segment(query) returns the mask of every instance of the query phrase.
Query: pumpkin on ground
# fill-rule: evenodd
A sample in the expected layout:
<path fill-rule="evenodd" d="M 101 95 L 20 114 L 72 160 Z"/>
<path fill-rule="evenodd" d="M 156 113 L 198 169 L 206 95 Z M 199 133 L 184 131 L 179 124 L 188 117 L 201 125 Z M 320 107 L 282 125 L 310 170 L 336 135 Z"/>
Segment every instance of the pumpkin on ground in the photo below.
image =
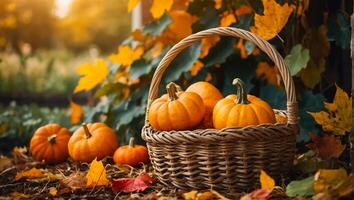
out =
<path fill-rule="evenodd" d="M 197 126 L 202 120 L 204 116 L 205 111 L 205 107 L 202 98 L 197 94 L 193 92 L 184 92 L 182 91 L 178 92 L 176 84 L 170 82 L 166 87 L 168 93 L 153 101 L 150 107 L 148 114 L 148 118 L 150 123 L 154 129 L 159 130 L 163 130 L 167 131 L 174 130 L 184 130 L 193 128 Z"/>
<path fill-rule="evenodd" d="M 71 158 L 75 161 L 90 162 L 96 158 L 100 160 L 107 156 L 112 156 L 114 152 L 118 147 L 117 139 L 114 131 L 109 127 L 103 123 L 92 123 L 86 124 L 84 123 L 80 128 L 76 130 L 70 139 L 68 144 L 69 154 Z"/>
<path fill-rule="evenodd" d="M 239 78 L 233 79 L 233 85 L 235 85 L 238 90 L 237 95 L 232 94 L 221 100 L 215 105 L 213 112 L 213 124 L 216 129 L 220 129 L 228 127 L 243 127 L 251 125 L 256 125 L 266 123 L 275 123 L 275 115 L 273 110 L 269 104 L 261 99 L 257 97 L 252 95 L 248 95 L 245 91 L 244 87 L 244 83 Z"/>
<path fill-rule="evenodd" d="M 118 164 L 125 164 L 129 165 L 133 167 L 137 166 L 142 163 L 146 164 L 149 162 L 149 158 L 148 151 L 146 147 L 141 145 L 135 145 L 134 141 L 134 137 L 130 138 L 129 145 L 120 147 L 115 151 L 113 158 L 115 163 Z"/>
<path fill-rule="evenodd" d="M 30 151 L 34 159 L 38 161 L 43 161 L 50 164 L 62 162 L 66 160 L 68 156 L 68 149 L 67 147 L 70 136 L 68 129 L 64 128 L 57 124 L 49 124 L 44 126 L 43 126 L 36 130 L 31 139 L 30 144 Z"/>
<path fill-rule="evenodd" d="M 212 115 L 214 107 L 218 101 L 222 99 L 224 97 L 223 96 L 219 90 L 211 84 L 207 82 L 201 81 L 193 84 L 189 86 L 186 90 L 186 92 L 193 92 L 198 94 L 203 100 L 205 107 L 205 113 L 201 127 L 202 128 L 212 128 L 213 126 L 213 115 Z"/>

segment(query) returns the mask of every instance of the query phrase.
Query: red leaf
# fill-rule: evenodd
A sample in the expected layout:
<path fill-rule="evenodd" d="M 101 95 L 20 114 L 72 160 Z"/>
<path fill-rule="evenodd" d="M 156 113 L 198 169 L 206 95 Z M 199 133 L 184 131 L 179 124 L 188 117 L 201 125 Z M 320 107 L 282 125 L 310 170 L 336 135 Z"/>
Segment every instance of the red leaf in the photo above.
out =
<path fill-rule="evenodd" d="M 333 158 L 339 158 L 345 149 L 346 145 L 342 145 L 340 139 L 339 139 L 332 135 L 329 135 L 325 134 L 324 136 L 320 137 L 316 135 L 312 134 L 311 133 L 311 138 L 313 142 L 313 143 L 308 144 L 307 147 L 314 151 L 319 157 L 325 160 L 327 160 Z"/>
<path fill-rule="evenodd" d="M 254 191 L 250 193 L 250 197 L 253 199 L 258 200 L 266 200 L 268 199 L 270 194 L 272 193 L 273 189 L 269 189 L 265 188 L 264 189 L 260 189 L 254 190 Z"/>
<path fill-rule="evenodd" d="M 147 175 L 139 175 L 138 177 L 134 178 L 125 178 L 113 179 L 112 182 L 112 190 L 116 192 L 118 192 L 122 191 L 127 193 L 129 192 L 142 191 L 144 190 L 150 185 L 154 182 L 154 179 Z"/>

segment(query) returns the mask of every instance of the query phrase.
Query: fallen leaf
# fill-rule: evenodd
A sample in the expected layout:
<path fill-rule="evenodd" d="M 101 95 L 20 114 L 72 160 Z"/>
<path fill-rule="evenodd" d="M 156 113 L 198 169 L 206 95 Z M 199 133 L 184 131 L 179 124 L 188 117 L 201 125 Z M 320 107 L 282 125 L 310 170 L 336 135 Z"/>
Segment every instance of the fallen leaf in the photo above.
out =
<path fill-rule="evenodd" d="M 354 191 L 354 174 L 352 173 L 344 180 L 343 180 L 338 184 L 337 184 L 333 190 L 337 196 L 342 197 L 347 196 L 353 193 Z"/>
<path fill-rule="evenodd" d="M 77 93 L 84 90 L 90 90 L 96 86 L 97 85 L 104 81 L 108 74 L 108 68 L 104 60 L 102 59 L 96 59 L 96 64 L 94 65 L 90 64 L 86 64 L 82 65 L 77 68 L 77 73 L 82 76 L 79 81 L 73 93 Z"/>
<path fill-rule="evenodd" d="M 184 199 L 187 200 L 195 200 L 197 196 L 198 192 L 199 191 L 193 190 L 192 191 L 184 193 L 183 194 Z"/>
<path fill-rule="evenodd" d="M 275 185 L 275 183 L 274 179 L 269 176 L 264 170 L 261 170 L 259 179 L 261 184 L 261 189 L 270 189 L 270 190 L 274 189 Z"/>
<path fill-rule="evenodd" d="M 191 74 L 192 76 L 196 76 L 201 69 L 203 68 L 204 64 L 204 63 L 198 60 L 193 64 L 193 65 L 191 69 Z"/>
<path fill-rule="evenodd" d="M 18 192 L 12 192 L 11 194 L 10 192 L 10 197 L 11 195 L 12 199 L 17 200 L 31 198 L 31 195 L 30 194 L 26 194 Z"/>
<path fill-rule="evenodd" d="M 290 54 L 285 57 L 285 62 L 287 65 L 290 71 L 290 74 L 293 76 L 297 74 L 301 69 L 306 68 L 307 64 L 310 59 L 310 53 L 308 49 L 303 47 L 301 44 L 296 44 L 298 45 L 293 46 L 291 50 Z"/>
<path fill-rule="evenodd" d="M 120 191 L 128 193 L 129 192 L 143 191 L 148 187 L 154 182 L 154 179 L 147 175 L 140 175 L 134 178 L 125 178 L 113 179 L 112 182 L 112 190 L 115 192 L 120 192 Z"/>
<path fill-rule="evenodd" d="M 0 156 L 0 172 L 1 172 L 6 169 L 10 167 L 11 165 L 12 167 L 12 162 L 8 157 L 4 156 Z"/>
<path fill-rule="evenodd" d="M 210 200 L 214 199 L 215 196 L 213 192 L 209 191 L 201 193 L 200 192 L 197 196 L 197 200 Z"/>
<path fill-rule="evenodd" d="M 287 3 L 280 5 L 274 0 L 262 0 L 262 1 L 264 8 L 263 15 L 255 14 L 254 19 L 254 26 L 250 27 L 251 32 L 255 33 L 256 34 L 266 40 L 269 40 L 275 37 L 283 28 L 286 24 L 290 15 L 294 9 L 295 8 Z"/>
<path fill-rule="evenodd" d="M 97 161 L 96 159 L 91 162 L 90 167 L 86 176 L 87 181 L 86 186 L 89 187 L 104 186 L 108 186 L 110 183 L 106 176 L 106 170 L 103 165 L 102 161 Z"/>
<path fill-rule="evenodd" d="M 258 189 L 254 191 L 249 194 L 252 200 L 266 200 L 268 199 L 270 194 L 272 193 L 273 189 L 263 188 L 262 189 Z"/>
<path fill-rule="evenodd" d="M 173 0 L 153 0 L 153 2 L 150 11 L 154 19 L 158 19 L 166 12 L 170 11 L 170 8 L 171 10 L 173 4 Z"/>
<path fill-rule="evenodd" d="M 197 19 L 196 17 L 189 14 L 188 12 L 180 10 L 174 10 L 176 11 L 171 11 L 169 15 L 172 20 L 172 22 L 168 27 L 175 37 L 175 40 L 180 40 L 192 34 L 192 25 Z"/>
<path fill-rule="evenodd" d="M 50 187 L 49 190 L 49 194 L 52 196 L 57 196 L 58 191 L 57 190 L 55 187 Z"/>
<path fill-rule="evenodd" d="M 202 49 L 201 47 L 201 52 L 199 58 L 203 58 L 207 56 L 209 54 L 209 50 L 220 40 L 220 37 L 218 36 L 213 36 L 211 37 L 207 37 L 202 39 L 201 41 Z"/>
<path fill-rule="evenodd" d="M 115 64 L 120 64 L 124 66 L 129 66 L 135 61 L 139 59 L 140 59 L 144 52 L 144 50 L 142 46 L 139 46 L 133 49 L 129 46 L 128 45 L 118 46 L 118 50 L 117 54 L 113 54 L 109 56 L 110 61 Z"/>
<path fill-rule="evenodd" d="M 27 160 L 28 158 L 28 156 L 26 155 L 28 151 L 27 147 L 17 147 L 17 146 L 13 148 L 12 153 L 13 156 L 16 163 L 19 160 Z"/>
<path fill-rule="evenodd" d="M 220 16 L 220 26 L 223 27 L 227 27 L 236 22 L 236 19 L 233 11 L 227 11 L 223 12 Z"/>
<path fill-rule="evenodd" d="M 326 192 L 322 192 L 324 193 L 319 193 L 313 196 L 312 199 L 313 200 L 333 200 L 333 197 L 329 194 Z"/>
<path fill-rule="evenodd" d="M 140 1 L 141 0 L 129 0 L 128 5 L 128 12 L 131 12 Z"/>
<path fill-rule="evenodd" d="M 25 171 L 19 172 L 16 173 L 15 179 L 16 181 L 21 179 L 23 178 L 32 179 L 36 178 L 40 178 L 44 177 L 44 175 L 42 171 L 41 170 L 34 167 L 30 169 Z"/>
<path fill-rule="evenodd" d="M 323 130 L 327 132 L 331 132 L 336 135 L 345 135 L 346 132 L 350 132 L 352 129 L 352 97 L 349 98 L 348 94 L 341 89 L 341 88 L 336 85 L 336 93 L 334 98 L 333 103 L 325 103 L 325 107 L 328 111 L 312 112 L 308 112 L 315 120 L 319 125 L 321 125 Z"/>
<path fill-rule="evenodd" d="M 59 182 L 62 189 L 63 188 L 70 188 L 70 190 L 75 191 L 73 190 L 81 189 L 86 187 L 86 179 L 84 173 L 78 171 L 73 173 L 69 176 L 64 178 L 64 179 Z"/>
<path fill-rule="evenodd" d="M 276 67 L 272 67 L 266 62 L 259 62 L 256 69 L 256 75 L 258 78 L 262 78 L 268 82 L 268 83 L 273 85 L 278 86 L 280 85 L 281 78 L 279 72 Z"/>
<path fill-rule="evenodd" d="M 324 160 L 328 160 L 332 158 L 338 158 L 342 154 L 345 149 L 346 145 L 342 145 L 340 139 L 332 135 L 329 135 L 325 134 L 325 135 L 321 137 L 313 134 L 311 134 L 311 139 L 313 143 L 307 145 L 307 147 L 314 151 L 320 158 Z"/>
<path fill-rule="evenodd" d="M 314 180 L 314 176 L 310 176 L 310 177 L 300 180 L 296 181 L 293 181 L 288 184 L 286 188 L 286 194 L 291 197 L 300 196 L 310 196 L 314 194 L 313 186 Z"/>
<path fill-rule="evenodd" d="M 81 106 L 72 101 L 70 101 L 70 112 L 71 122 L 72 124 L 76 124 L 80 122 L 80 120 L 83 115 L 83 110 Z"/>
<path fill-rule="evenodd" d="M 313 187 L 314 188 L 314 192 L 317 193 L 327 192 L 334 189 L 336 185 L 337 185 L 348 178 L 347 172 L 343 169 L 320 169 L 315 175 Z"/>

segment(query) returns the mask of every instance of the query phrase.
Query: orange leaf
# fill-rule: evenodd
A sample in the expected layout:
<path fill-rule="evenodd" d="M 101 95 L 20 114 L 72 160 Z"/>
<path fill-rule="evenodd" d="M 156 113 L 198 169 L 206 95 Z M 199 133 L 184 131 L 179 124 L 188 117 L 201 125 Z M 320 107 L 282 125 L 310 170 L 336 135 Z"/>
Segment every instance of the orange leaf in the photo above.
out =
<path fill-rule="evenodd" d="M 135 61 L 141 58 L 142 55 L 144 51 L 143 47 L 140 46 L 133 49 L 129 46 L 127 45 L 122 45 L 124 46 L 119 46 L 117 54 L 113 54 L 109 56 L 110 61 L 115 64 L 120 64 L 124 66 L 129 66 Z"/>
<path fill-rule="evenodd" d="M 91 162 L 90 167 L 86 176 L 87 181 L 86 186 L 89 187 L 104 186 L 108 186 L 110 183 L 106 176 L 106 170 L 103 165 L 102 161 L 97 161 L 96 159 Z"/>
<path fill-rule="evenodd" d="M 159 19 L 165 12 L 166 11 L 168 12 L 172 7 L 173 3 L 173 0 L 153 0 L 152 6 L 150 10 L 150 11 L 154 19 Z"/>
<path fill-rule="evenodd" d="M 234 47 L 240 50 L 240 54 L 242 59 L 246 59 L 248 57 L 246 49 L 243 42 L 243 39 L 239 39 L 238 42 L 239 43 L 236 43 Z"/>
<path fill-rule="evenodd" d="M 143 42 L 145 40 L 145 36 L 142 32 L 141 29 L 136 29 L 135 31 L 131 32 L 131 35 L 135 41 Z"/>
<path fill-rule="evenodd" d="M 251 11 L 253 11 L 251 7 L 246 5 L 243 5 L 239 7 L 235 12 L 236 16 L 238 17 L 245 14 L 249 14 L 253 12 Z"/>
<path fill-rule="evenodd" d="M 225 12 L 221 14 L 220 25 L 222 27 L 227 27 L 236 22 L 236 19 L 233 12 L 231 11 L 225 11 Z"/>
<path fill-rule="evenodd" d="M 75 93 L 85 90 L 90 90 L 93 88 L 97 85 L 104 81 L 108 74 L 108 68 L 104 60 L 102 59 L 96 59 L 96 65 L 89 64 L 85 64 L 78 67 L 77 69 L 77 73 L 82 76 L 79 81 L 78 84 L 75 89 L 74 92 Z"/>
<path fill-rule="evenodd" d="M 274 189 L 275 185 L 275 183 L 274 179 L 269 176 L 265 171 L 261 170 L 260 177 L 261 189 L 270 189 L 270 190 Z"/>
<path fill-rule="evenodd" d="M 265 62 L 261 62 L 257 64 L 256 75 L 259 78 L 264 78 L 269 83 L 276 86 L 279 86 L 280 80 L 280 75 L 277 69 L 278 68 L 272 67 L 267 63 Z"/>
<path fill-rule="evenodd" d="M 222 0 L 215 0 L 215 4 L 214 5 L 215 9 L 217 9 L 217 10 L 221 8 L 222 6 Z"/>
<path fill-rule="evenodd" d="M 58 192 L 58 190 L 54 187 L 50 187 L 49 190 L 49 194 L 52 196 L 56 196 Z"/>
<path fill-rule="evenodd" d="M 139 2 L 141 0 L 129 0 L 128 5 L 128 12 L 131 12 Z"/>
<path fill-rule="evenodd" d="M 254 21 L 255 19 L 255 25 L 249 29 L 254 33 L 266 40 L 269 40 L 275 37 L 283 28 L 286 24 L 290 15 L 293 11 L 294 7 L 286 3 L 282 6 L 278 4 L 277 4 L 275 0 L 262 0 L 264 8 L 264 15 L 261 15 L 255 14 Z"/>
<path fill-rule="evenodd" d="M 198 60 L 193 64 L 193 65 L 191 69 L 191 74 L 192 76 L 196 76 L 201 69 L 203 68 L 204 64 L 204 63 Z"/>
<path fill-rule="evenodd" d="M 332 135 L 327 135 L 327 134 L 322 137 L 312 134 L 311 137 L 313 143 L 307 145 L 307 147 L 314 151 L 321 158 L 325 160 L 327 160 L 333 158 L 338 158 L 342 154 L 344 150 L 346 145 L 342 145 L 340 140 L 334 136 Z"/>
<path fill-rule="evenodd" d="M 158 41 L 159 42 L 156 42 L 152 50 L 151 55 L 151 56 L 153 59 L 159 56 L 161 53 L 164 47 L 164 44 L 162 42 Z"/>
<path fill-rule="evenodd" d="M 170 31 L 174 34 L 177 40 L 180 40 L 189 35 L 192 34 L 192 25 L 197 19 L 196 17 L 191 15 L 187 12 L 185 11 L 178 10 L 170 12 L 170 16 L 172 20 L 172 22 L 168 27 Z"/>
<path fill-rule="evenodd" d="M 16 181 L 21 179 L 24 178 L 31 179 L 40 178 L 44 177 L 44 173 L 41 170 L 34 167 L 29 170 L 24 171 L 20 172 L 17 172 L 16 177 L 15 175 L 15 179 Z"/>
<path fill-rule="evenodd" d="M 202 58 L 206 57 L 209 53 L 210 48 L 212 48 L 220 39 L 220 37 L 218 36 L 213 36 L 211 37 L 203 38 L 201 41 L 201 43 L 202 47 L 201 52 L 199 57 Z"/>
<path fill-rule="evenodd" d="M 191 1 L 194 1 L 192 0 L 176 0 L 173 5 L 172 10 L 186 10 L 188 7 Z"/>
<path fill-rule="evenodd" d="M 72 101 L 70 103 L 71 122 L 72 124 L 76 124 L 81 121 L 80 120 L 83 115 L 83 111 L 82 107 L 78 104 L 77 104 Z"/>

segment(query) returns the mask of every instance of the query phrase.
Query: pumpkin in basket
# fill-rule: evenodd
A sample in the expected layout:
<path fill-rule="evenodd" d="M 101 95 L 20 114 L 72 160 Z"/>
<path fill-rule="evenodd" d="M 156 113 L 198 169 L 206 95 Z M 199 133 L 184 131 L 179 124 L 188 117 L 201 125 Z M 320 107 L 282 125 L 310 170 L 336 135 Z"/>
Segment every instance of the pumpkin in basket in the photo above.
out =
<path fill-rule="evenodd" d="M 153 101 L 150 107 L 148 114 L 148 118 L 151 125 L 154 129 L 167 131 L 174 130 L 184 130 L 193 128 L 197 126 L 202 120 L 204 116 L 205 111 L 205 107 L 202 98 L 197 94 L 193 92 L 189 92 L 177 91 L 177 85 L 171 81 L 166 87 L 167 93 L 161 97 Z"/>
<path fill-rule="evenodd" d="M 213 118 L 212 114 L 214 107 L 218 101 L 222 99 L 224 97 L 223 96 L 219 90 L 211 84 L 207 82 L 201 81 L 193 84 L 189 86 L 186 90 L 186 92 L 193 92 L 198 94 L 203 100 L 205 107 L 205 113 L 201 126 L 201 128 L 212 128 L 213 126 L 212 118 Z"/>
<path fill-rule="evenodd" d="M 57 163 L 61 162 L 66 160 L 68 156 L 68 152 L 67 145 L 70 138 L 69 130 L 57 124 L 48 124 L 37 129 L 31 139 L 30 144 L 30 151 L 34 159 L 38 161 L 43 161 L 50 164 Z"/>
<path fill-rule="evenodd" d="M 112 156 L 114 152 L 118 147 L 117 139 L 115 134 L 113 130 L 105 124 L 101 123 L 92 123 L 86 124 L 84 123 L 80 128 L 75 131 L 69 141 L 68 146 L 69 154 L 71 158 L 75 161 L 90 162 L 96 158 L 100 160 L 107 156 Z"/>
<path fill-rule="evenodd" d="M 281 113 L 277 113 L 275 114 L 276 122 L 276 123 L 285 124 L 287 123 L 287 119 L 288 120 L 286 115 Z"/>
<path fill-rule="evenodd" d="M 237 86 L 237 95 L 232 94 L 221 100 L 215 105 L 213 112 L 213 124 L 216 129 L 220 129 L 228 127 L 244 127 L 250 125 L 256 125 L 266 123 L 275 123 L 275 115 L 273 110 L 269 104 L 261 99 L 257 97 L 252 95 L 248 95 L 244 88 L 244 84 L 241 79 L 237 78 L 233 80 L 233 85 Z"/>

